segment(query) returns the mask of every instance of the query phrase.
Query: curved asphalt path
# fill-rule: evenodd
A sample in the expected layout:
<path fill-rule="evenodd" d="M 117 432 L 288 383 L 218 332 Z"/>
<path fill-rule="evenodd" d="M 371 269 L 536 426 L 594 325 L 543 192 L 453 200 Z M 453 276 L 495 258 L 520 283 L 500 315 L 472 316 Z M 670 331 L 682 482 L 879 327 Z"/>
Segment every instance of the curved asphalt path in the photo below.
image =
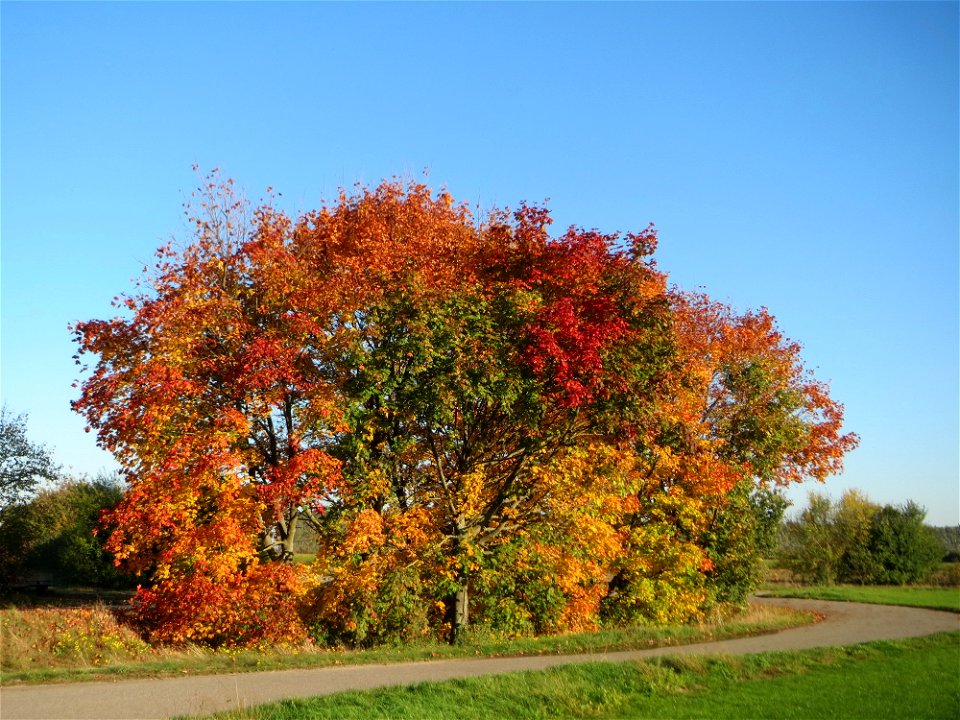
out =
<path fill-rule="evenodd" d="M 28 719 L 90 719 L 95 720 L 165 718 L 178 715 L 197 715 L 248 707 L 285 698 L 318 696 L 338 692 L 545 668 L 574 663 L 594 661 L 625 661 L 664 655 L 691 654 L 718 654 L 733 655 L 854 644 L 876 640 L 887 640 L 960 630 L 960 614 L 922 609 L 853 603 L 771 598 L 759 598 L 758 602 L 813 611 L 824 615 L 822 622 L 766 635 L 724 641 L 632 651 L 577 655 L 445 660 L 385 665 L 343 666 L 313 669 L 155 679 L 17 686 L 0 689 L 0 719 L 5 720 Z"/>

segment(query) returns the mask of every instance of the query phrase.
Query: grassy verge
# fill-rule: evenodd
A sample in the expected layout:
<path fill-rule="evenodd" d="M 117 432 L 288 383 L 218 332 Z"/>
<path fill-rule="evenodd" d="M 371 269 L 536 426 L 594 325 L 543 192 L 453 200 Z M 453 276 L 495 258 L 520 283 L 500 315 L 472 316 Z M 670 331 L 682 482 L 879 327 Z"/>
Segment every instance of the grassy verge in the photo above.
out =
<path fill-rule="evenodd" d="M 763 592 L 767 596 L 831 600 L 907 606 L 955 611 L 960 613 L 960 588 L 923 587 L 909 586 L 865 586 L 840 585 L 832 586 L 766 587 Z"/>
<path fill-rule="evenodd" d="M 57 608 L 24 610 L 0 609 L 0 640 L 4 649 L 0 661 L 3 684 L 167 676 L 314 667 L 349 664 L 387 663 L 458 657 L 569 654 L 670 646 L 773 632 L 813 621 L 810 615 L 778 608 L 755 606 L 741 616 L 719 624 L 681 626 L 614 628 L 599 632 L 515 639 L 481 639 L 455 647 L 444 644 L 418 645 L 358 651 L 329 650 L 310 648 L 218 652 L 199 648 L 152 648 L 141 641 L 105 608 Z"/>
<path fill-rule="evenodd" d="M 775 718 L 785 720 L 897 717 L 922 718 L 960 718 L 960 633 L 951 633 L 901 641 L 870 643 L 853 647 L 720 658 L 677 657 L 626 663 L 593 663 L 532 672 L 417 685 L 410 687 L 340 694 L 305 700 L 293 700 L 210 717 L 257 720 L 405 718 L 427 719 L 456 717 L 461 720 L 506 716 L 519 720 L 553 718 Z"/>

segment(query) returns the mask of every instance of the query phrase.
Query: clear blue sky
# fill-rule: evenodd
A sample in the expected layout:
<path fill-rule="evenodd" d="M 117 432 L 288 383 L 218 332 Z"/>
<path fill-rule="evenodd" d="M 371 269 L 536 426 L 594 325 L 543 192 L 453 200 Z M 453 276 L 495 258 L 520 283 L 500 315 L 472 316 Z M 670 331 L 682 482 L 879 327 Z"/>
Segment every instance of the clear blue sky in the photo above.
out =
<path fill-rule="evenodd" d="M 483 207 L 549 199 L 559 229 L 572 224 L 611 230 L 639 229 L 654 221 L 661 233 L 660 265 L 680 287 L 701 288 L 741 309 L 768 306 L 787 335 L 804 343 L 806 360 L 847 409 L 847 427 L 863 437 L 843 476 L 790 493 L 801 502 L 810 488 L 838 494 L 856 486 L 880 502 L 918 501 L 935 524 L 958 523 L 958 324 L 958 3 L 625 3 L 607 4 L 47 3 L 3 2 L 0 8 L 0 129 L 2 133 L 2 398 L 11 410 L 30 413 L 30 435 L 52 447 L 59 462 L 85 474 L 113 466 L 68 407 L 77 373 L 67 324 L 113 314 L 109 304 L 173 234 L 184 238 L 181 203 L 197 182 L 190 166 L 220 167 L 256 198 L 273 185 L 291 211 L 314 208 L 340 186 L 429 171 L 429 182 Z"/>

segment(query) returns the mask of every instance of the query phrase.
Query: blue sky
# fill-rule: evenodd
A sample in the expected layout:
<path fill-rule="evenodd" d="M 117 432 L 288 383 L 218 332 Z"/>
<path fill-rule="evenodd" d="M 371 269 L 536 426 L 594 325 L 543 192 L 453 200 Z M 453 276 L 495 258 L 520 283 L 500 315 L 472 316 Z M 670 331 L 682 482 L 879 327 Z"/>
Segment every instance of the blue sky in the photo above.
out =
<path fill-rule="evenodd" d="M 558 230 L 570 225 L 632 231 L 653 222 L 660 230 L 659 262 L 675 282 L 745 309 L 767 306 L 788 336 L 804 343 L 807 363 L 847 408 L 847 426 L 863 438 L 841 477 L 790 491 L 800 503 L 811 488 L 835 495 L 856 486 L 879 502 L 918 501 L 936 525 L 960 522 L 958 395 L 958 196 L 958 3 L 590 3 L 586 4 L 78 3 L 3 2 L 0 6 L 0 349 L 2 401 L 14 412 L 30 412 L 30 435 L 52 447 L 58 461 L 82 474 L 113 466 L 69 409 L 78 375 L 67 325 L 75 320 L 111 316 L 110 298 L 126 290 L 159 245 L 185 234 L 181 205 L 198 180 L 191 167 L 220 167 L 256 200 L 272 185 L 290 212 L 314 208 L 344 185 L 396 176 L 421 178 L 483 208 L 549 200 Z"/>

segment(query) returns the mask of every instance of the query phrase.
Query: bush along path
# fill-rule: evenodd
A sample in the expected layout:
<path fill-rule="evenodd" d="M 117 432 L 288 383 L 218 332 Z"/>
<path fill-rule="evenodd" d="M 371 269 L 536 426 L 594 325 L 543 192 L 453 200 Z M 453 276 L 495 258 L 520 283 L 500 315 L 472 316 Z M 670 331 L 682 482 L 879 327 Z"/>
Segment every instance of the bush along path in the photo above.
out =
<path fill-rule="evenodd" d="M 731 655 L 794 650 L 921 636 L 939 632 L 960 632 L 960 614 L 915 608 L 798 599 L 762 598 L 757 602 L 815 612 L 824 618 L 816 624 L 767 635 L 709 643 L 635 651 L 583 655 L 464 659 L 371 666 L 359 666 L 178 678 L 0 688 L 0 716 L 6 720 L 37 718 L 161 718 L 236 710 L 286 698 L 318 696 L 339 692 L 527 670 L 537 670 L 580 662 L 623 661 L 678 654 L 718 654 Z"/>

